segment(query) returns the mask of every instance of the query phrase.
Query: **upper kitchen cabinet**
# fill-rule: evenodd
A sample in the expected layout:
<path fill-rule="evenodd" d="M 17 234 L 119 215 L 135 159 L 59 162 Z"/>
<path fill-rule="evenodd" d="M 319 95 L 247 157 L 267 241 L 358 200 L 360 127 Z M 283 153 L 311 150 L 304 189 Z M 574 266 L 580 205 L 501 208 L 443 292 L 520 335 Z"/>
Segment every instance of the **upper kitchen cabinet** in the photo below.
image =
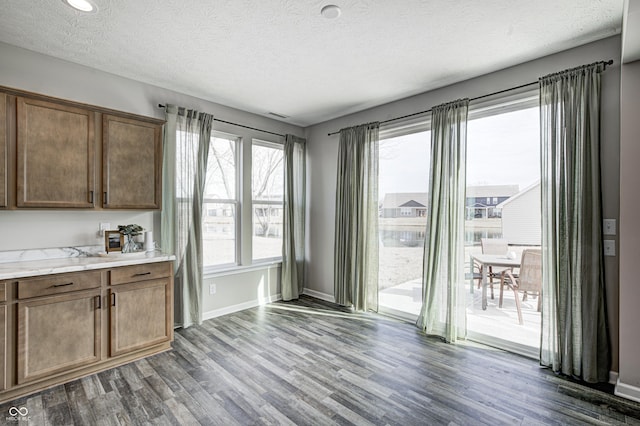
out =
<path fill-rule="evenodd" d="M 161 181 L 162 151 L 161 138 L 163 122 L 159 120 L 125 117 L 109 114 L 103 114 L 103 208 L 116 209 L 159 209 L 161 205 Z"/>
<path fill-rule="evenodd" d="M 3 93 L 0 93 L 0 208 L 6 208 L 8 204 L 7 201 L 7 181 L 8 173 L 7 169 L 8 165 L 7 161 L 8 143 L 8 137 L 9 121 L 7 113 L 8 112 L 7 103 L 7 95 Z"/>
<path fill-rule="evenodd" d="M 16 207 L 83 208 L 94 208 L 95 172 L 95 112 L 89 109 L 72 106 L 62 103 L 17 97 L 17 136 L 16 147 L 17 165 L 16 170 L 17 188 Z"/>

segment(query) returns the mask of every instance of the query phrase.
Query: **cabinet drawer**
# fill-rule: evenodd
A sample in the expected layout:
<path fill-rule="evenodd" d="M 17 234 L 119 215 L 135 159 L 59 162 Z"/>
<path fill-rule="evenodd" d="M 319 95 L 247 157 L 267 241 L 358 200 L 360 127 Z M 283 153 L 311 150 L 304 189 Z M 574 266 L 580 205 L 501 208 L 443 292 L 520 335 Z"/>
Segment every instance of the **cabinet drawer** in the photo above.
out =
<path fill-rule="evenodd" d="M 4 282 L 0 282 L 0 302 L 5 302 L 6 300 L 6 283 Z"/>
<path fill-rule="evenodd" d="M 110 284 L 113 285 L 150 280 L 160 278 L 171 277 L 171 264 L 167 262 L 161 263 L 151 263 L 115 268 L 110 273 Z"/>
<path fill-rule="evenodd" d="M 18 299 L 24 299 L 34 297 L 50 295 L 88 289 L 97 288 L 101 286 L 101 271 L 93 271 L 87 272 L 52 275 L 40 278 L 31 278 L 18 281 Z"/>

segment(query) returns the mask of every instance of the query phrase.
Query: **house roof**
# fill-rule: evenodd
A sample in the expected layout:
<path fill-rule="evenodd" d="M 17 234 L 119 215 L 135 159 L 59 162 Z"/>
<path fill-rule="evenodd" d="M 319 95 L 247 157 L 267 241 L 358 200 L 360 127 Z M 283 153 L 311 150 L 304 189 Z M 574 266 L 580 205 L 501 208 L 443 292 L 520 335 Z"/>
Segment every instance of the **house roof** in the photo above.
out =
<path fill-rule="evenodd" d="M 417 207 L 424 207 L 428 205 L 428 193 L 424 192 L 408 192 L 406 193 L 386 193 L 382 203 L 382 208 Z M 471 186 L 467 187 L 466 197 L 469 198 L 473 197 L 477 198 L 486 197 L 510 197 L 519 192 L 519 185 L 479 185 L 477 186 Z M 410 205 L 408 203 L 415 203 Z"/>
<path fill-rule="evenodd" d="M 466 192 L 466 197 L 468 198 L 475 197 L 473 198 L 484 197 L 510 197 L 515 194 L 519 192 L 519 185 L 479 185 L 477 186 L 468 186 Z"/>
<path fill-rule="evenodd" d="M 531 191 L 540 185 L 540 181 L 538 180 L 529 186 L 523 189 L 523 190 L 512 196 L 508 199 L 497 205 L 496 208 L 502 208 L 510 203 L 511 203 L 521 197 L 525 194 Z"/>
<path fill-rule="evenodd" d="M 418 192 L 414 193 L 386 193 L 382 204 L 382 208 L 416 207 L 423 207 L 428 205 L 428 194 L 425 192 Z M 415 203 L 415 205 L 406 205 L 409 203 Z"/>
<path fill-rule="evenodd" d="M 411 200 L 407 202 L 399 206 L 402 207 L 426 207 L 425 205 L 414 200 Z"/>

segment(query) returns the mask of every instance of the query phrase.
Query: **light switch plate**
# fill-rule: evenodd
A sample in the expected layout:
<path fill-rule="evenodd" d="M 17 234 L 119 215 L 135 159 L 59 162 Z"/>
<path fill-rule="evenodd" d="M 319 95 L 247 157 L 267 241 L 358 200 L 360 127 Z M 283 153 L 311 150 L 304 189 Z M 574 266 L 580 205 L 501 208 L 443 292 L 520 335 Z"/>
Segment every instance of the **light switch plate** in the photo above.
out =
<path fill-rule="evenodd" d="M 209 294 L 211 295 L 215 295 L 217 290 L 216 285 L 217 284 L 210 284 L 209 287 Z"/>
<path fill-rule="evenodd" d="M 604 251 L 604 255 L 607 256 L 615 256 L 616 254 L 615 244 L 615 240 L 603 240 Z"/>
<path fill-rule="evenodd" d="M 111 224 L 109 223 L 100 223 L 99 226 L 99 236 L 104 237 L 105 233 L 105 231 L 110 230 L 111 230 Z"/>
<path fill-rule="evenodd" d="M 604 219 L 603 222 L 603 235 L 616 235 L 616 219 Z"/>

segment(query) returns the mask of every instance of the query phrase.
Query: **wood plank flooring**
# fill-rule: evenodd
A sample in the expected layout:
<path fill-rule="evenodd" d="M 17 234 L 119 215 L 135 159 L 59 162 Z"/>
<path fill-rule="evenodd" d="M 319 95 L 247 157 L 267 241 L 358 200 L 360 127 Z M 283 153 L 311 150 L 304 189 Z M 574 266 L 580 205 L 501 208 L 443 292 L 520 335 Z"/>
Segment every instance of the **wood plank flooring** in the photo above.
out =
<path fill-rule="evenodd" d="M 174 350 L 0 405 L 0 423 L 17 424 L 8 417 L 10 407 L 27 407 L 29 419 L 21 424 L 38 425 L 136 425 L 140 424 L 205 425 L 398 425 L 605 424 L 640 424 L 640 405 L 567 380 L 540 368 L 535 361 L 477 345 L 450 345 L 423 335 L 412 325 L 372 314 L 355 314 L 334 305 L 304 296 L 297 302 L 280 302 L 220 317 L 176 333 Z"/>

